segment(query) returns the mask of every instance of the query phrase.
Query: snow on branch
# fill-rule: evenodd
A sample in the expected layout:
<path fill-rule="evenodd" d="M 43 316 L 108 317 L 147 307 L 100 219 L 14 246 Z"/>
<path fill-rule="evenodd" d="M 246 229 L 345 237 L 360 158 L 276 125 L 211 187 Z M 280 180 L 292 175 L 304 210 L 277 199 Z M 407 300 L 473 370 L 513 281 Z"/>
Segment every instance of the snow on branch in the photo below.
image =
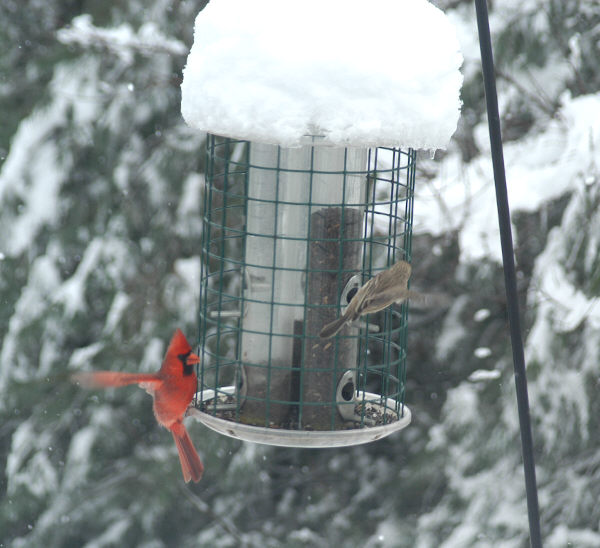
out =
<path fill-rule="evenodd" d="M 101 28 L 94 25 L 90 14 L 83 14 L 73 19 L 70 26 L 58 30 L 57 39 L 62 43 L 70 45 L 75 44 L 85 48 L 92 47 L 103 47 L 116 54 L 127 63 L 132 63 L 134 53 L 138 52 L 144 55 L 151 55 L 155 53 L 165 53 L 171 55 L 185 55 L 188 50 L 184 43 L 178 40 L 170 38 L 161 33 L 155 23 L 149 22 L 142 25 L 136 33 L 129 24 L 122 24 L 117 27 L 109 28 Z"/>

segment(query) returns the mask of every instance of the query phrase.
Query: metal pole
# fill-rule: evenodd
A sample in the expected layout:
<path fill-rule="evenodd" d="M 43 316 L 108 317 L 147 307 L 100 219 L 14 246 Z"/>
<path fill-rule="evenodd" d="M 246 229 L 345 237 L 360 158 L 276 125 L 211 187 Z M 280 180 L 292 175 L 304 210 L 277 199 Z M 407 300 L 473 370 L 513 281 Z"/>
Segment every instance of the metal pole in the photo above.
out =
<path fill-rule="evenodd" d="M 500 123 L 488 13 L 486 0 L 475 0 L 487 109 L 493 167 L 502 251 L 507 301 L 507 308 L 511 339 L 523 459 L 531 545 L 534 548 L 542 547 L 537 489 L 533 448 L 533 442 L 529 408 L 525 362 L 518 303 L 516 277 L 509 207 L 508 202 Z"/>

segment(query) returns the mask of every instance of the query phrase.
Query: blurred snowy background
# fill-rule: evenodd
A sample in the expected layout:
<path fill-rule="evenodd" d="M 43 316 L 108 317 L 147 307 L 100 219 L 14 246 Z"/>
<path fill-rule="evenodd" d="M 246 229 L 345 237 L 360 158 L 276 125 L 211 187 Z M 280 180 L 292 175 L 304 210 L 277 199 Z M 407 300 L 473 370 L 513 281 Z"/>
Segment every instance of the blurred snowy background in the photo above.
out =
<path fill-rule="evenodd" d="M 473 1 L 437 0 L 457 27 L 464 57 L 463 117 L 447 151 L 419 158 L 413 251 L 413 288 L 447 292 L 454 298 L 450 310 L 410 314 L 407 401 L 413 412 L 413 425 L 383 441 L 351 449 L 307 450 L 271 448 L 225 439 L 190 421 L 189 431 L 208 468 L 201 484 L 184 486 L 171 436 L 155 424 L 148 395 L 134 388 L 87 393 L 67 383 L 66 374 L 74 369 L 156 370 L 175 326 L 195 340 L 204 159 L 203 137 L 187 128 L 180 115 L 180 75 L 192 42 L 193 20 L 205 1 L 145 0 L 95 2 L 55 0 L 3 0 L 0 4 L 0 454 L 1 465 L 0 547 L 208 546 L 507 547 L 527 547 L 527 521 L 514 390 Z M 524 325 L 544 543 L 545 547 L 600 547 L 600 282 L 600 2 L 596 0 L 506 0 L 490 6 Z"/>

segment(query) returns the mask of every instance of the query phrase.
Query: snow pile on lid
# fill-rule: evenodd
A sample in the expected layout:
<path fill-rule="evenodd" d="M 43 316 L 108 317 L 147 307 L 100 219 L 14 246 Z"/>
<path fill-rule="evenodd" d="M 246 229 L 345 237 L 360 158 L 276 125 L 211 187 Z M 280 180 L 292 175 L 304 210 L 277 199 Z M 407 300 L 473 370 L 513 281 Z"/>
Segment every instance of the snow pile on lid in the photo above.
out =
<path fill-rule="evenodd" d="M 459 70 L 463 60 L 454 28 L 442 11 L 423 0 L 212 0 L 196 18 L 194 41 L 184 71 L 182 87 L 182 114 L 188 124 L 197 129 L 224 136 L 288 146 L 299 146 L 306 135 L 322 135 L 326 143 L 344 146 L 394 146 L 433 149 L 445 147 L 456 128 L 461 106 L 459 93 L 463 78 Z"/>

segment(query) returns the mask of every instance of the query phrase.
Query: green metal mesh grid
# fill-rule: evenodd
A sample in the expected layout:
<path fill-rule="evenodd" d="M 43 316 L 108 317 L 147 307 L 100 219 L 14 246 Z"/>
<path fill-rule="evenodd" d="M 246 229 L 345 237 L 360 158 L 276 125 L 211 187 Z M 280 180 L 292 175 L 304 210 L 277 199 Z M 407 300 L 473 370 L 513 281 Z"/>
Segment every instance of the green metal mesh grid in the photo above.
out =
<path fill-rule="evenodd" d="M 278 429 L 333 430 L 367 427 L 392 422 L 403 415 L 406 366 L 407 305 L 389 307 L 377 314 L 362 316 L 359 327 L 347 327 L 332 339 L 320 339 L 318 333 L 323 324 L 336 318 L 353 294 L 351 285 L 359 286 L 401 258 L 410 262 L 416 152 L 389 148 L 365 150 L 341 149 L 333 151 L 313 143 L 296 150 L 208 135 L 207 140 L 207 167 L 203 211 L 202 259 L 200 299 L 200 342 L 203 360 L 199 370 L 199 410 L 233 422 Z M 372 402 L 377 399 L 383 412 L 374 415 Z"/>

